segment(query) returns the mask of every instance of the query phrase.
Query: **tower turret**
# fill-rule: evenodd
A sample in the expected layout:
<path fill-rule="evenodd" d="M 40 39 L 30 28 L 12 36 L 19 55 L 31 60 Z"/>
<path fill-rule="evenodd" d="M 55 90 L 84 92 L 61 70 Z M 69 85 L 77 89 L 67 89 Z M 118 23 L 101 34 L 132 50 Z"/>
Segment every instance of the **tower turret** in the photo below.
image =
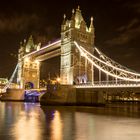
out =
<path fill-rule="evenodd" d="M 33 38 L 34 37 L 30 36 L 27 42 L 25 39 L 23 43 L 20 43 L 20 47 L 18 57 L 18 68 L 17 83 L 19 84 L 20 88 L 25 88 L 26 83 L 29 82 L 33 83 L 34 87 L 34 88 L 38 88 L 39 86 L 39 72 L 40 74 L 39 66 L 40 68 L 39 62 L 35 60 L 32 56 L 25 56 L 32 51 L 34 51 L 38 49 L 39 50 L 41 45 L 40 43 L 38 44 L 34 44 Z"/>
<path fill-rule="evenodd" d="M 82 22 L 83 18 L 81 12 L 79 5 L 77 9 L 76 8 L 75 19 L 75 26 L 76 28 L 80 28 L 81 20 Z"/>
<path fill-rule="evenodd" d="M 93 17 L 91 17 L 90 27 L 89 28 L 89 32 L 94 33 L 94 29 L 93 22 Z"/>
<path fill-rule="evenodd" d="M 66 25 L 66 15 L 64 13 L 63 19 L 62 26 L 61 24 L 61 29 L 62 31 L 65 30 L 65 25 L 66 27 L 65 23 Z"/>
<path fill-rule="evenodd" d="M 32 35 L 31 34 L 27 42 L 26 47 L 26 51 L 27 53 L 34 49 L 34 43 Z"/>
<path fill-rule="evenodd" d="M 73 8 L 72 12 L 71 23 L 71 27 L 74 28 L 75 28 L 75 12 Z"/>
<path fill-rule="evenodd" d="M 61 84 L 73 84 L 74 81 L 79 77 L 84 75 L 88 80 L 90 83 L 91 79 L 91 74 L 90 67 L 91 67 L 83 57 L 81 57 L 81 55 L 77 50 L 75 46 L 74 41 L 75 41 L 80 45 L 84 47 L 84 48 L 92 53 L 94 49 L 94 32 L 92 32 L 94 28 L 93 25 L 93 23 L 91 24 L 89 29 L 87 27 L 85 20 L 84 21 L 79 5 L 75 12 L 72 9 L 72 15 L 69 21 L 66 17 L 64 19 L 61 26 L 61 70 L 60 74 L 61 80 Z M 91 21 L 92 23 L 93 21 L 93 20 Z M 87 68 L 88 66 L 88 70 Z"/>

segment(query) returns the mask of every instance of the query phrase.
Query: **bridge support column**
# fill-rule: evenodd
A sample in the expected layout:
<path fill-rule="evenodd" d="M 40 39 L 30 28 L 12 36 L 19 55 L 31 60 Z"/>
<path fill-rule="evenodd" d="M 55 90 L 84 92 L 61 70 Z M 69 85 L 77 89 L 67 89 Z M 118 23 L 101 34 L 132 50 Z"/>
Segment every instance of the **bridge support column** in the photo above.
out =
<path fill-rule="evenodd" d="M 92 53 L 94 52 L 94 33 L 93 18 L 91 18 L 91 23 L 89 28 L 87 27 L 80 10 L 78 6 L 75 13 L 74 10 L 72 14 L 71 20 L 66 20 L 66 16 L 64 16 L 64 18 L 63 22 L 61 26 L 61 75 L 60 73 L 61 79 L 61 84 L 68 85 L 75 83 L 79 84 L 80 83 L 85 83 L 85 81 L 92 82 L 92 76 L 93 76 L 91 68 L 92 67 L 91 64 L 87 63 L 84 56 L 81 55 L 79 51 L 76 47 L 74 43 L 75 40 L 78 44 L 79 45 L 83 46 L 85 49 Z"/>
<path fill-rule="evenodd" d="M 18 72 L 17 81 L 20 87 L 24 89 L 27 82 L 28 83 L 32 83 L 33 85 L 32 89 L 33 88 L 39 88 L 40 71 L 40 65 L 38 61 L 36 60 L 35 59 L 32 55 L 30 55 L 32 51 L 36 51 L 38 48 L 39 46 L 40 48 L 40 42 L 38 45 L 34 44 L 32 36 L 30 36 L 29 41 L 28 39 L 27 43 L 25 39 L 23 44 L 21 41 L 20 45 L 21 45 L 19 50 L 18 59 L 18 65 L 19 63 Z"/>

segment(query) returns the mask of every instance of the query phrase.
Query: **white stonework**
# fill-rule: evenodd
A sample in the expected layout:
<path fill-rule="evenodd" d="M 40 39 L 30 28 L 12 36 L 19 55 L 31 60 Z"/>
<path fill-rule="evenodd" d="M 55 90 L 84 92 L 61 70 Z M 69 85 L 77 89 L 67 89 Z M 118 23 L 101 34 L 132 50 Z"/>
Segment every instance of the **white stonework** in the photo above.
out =
<path fill-rule="evenodd" d="M 35 86 L 32 88 L 39 88 L 39 84 L 40 70 L 39 62 L 35 61 L 35 59 L 33 58 L 28 57 L 24 57 L 24 56 L 33 51 L 37 49 L 38 49 L 37 45 L 35 45 L 33 41 L 32 36 L 30 36 L 29 40 L 26 42 L 25 40 L 24 43 L 21 43 L 20 46 L 18 60 L 18 66 L 19 64 L 18 68 L 17 83 L 19 84 L 20 88 L 25 88 L 26 83 L 30 82 Z"/>
<path fill-rule="evenodd" d="M 78 81 L 79 79 L 79 77 L 86 77 L 86 81 L 84 78 L 83 83 L 87 82 L 91 82 L 93 74 L 91 70 L 91 66 L 80 54 L 76 48 L 74 44 L 74 40 L 75 41 L 80 45 L 84 47 L 85 47 L 85 49 L 91 52 L 95 51 L 94 50 L 94 35 L 93 18 L 91 18 L 91 23 L 89 28 L 87 27 L 85 22 L 82 16 L 80 8 L 78 7 L 76 10 L 75 14 L 73 9 L 72 14 L 72 16 L 70 20 L 66 20 L 66 16 L 64 16 L 64 18 L 63 22 L 61 26 L 61 69 L 60 74 L 61 80 L 61 84 L 67 85 L 79 82 L 79 83 L 82 81 Z M 87 68 L 88 66 L 88 70 Z"/>

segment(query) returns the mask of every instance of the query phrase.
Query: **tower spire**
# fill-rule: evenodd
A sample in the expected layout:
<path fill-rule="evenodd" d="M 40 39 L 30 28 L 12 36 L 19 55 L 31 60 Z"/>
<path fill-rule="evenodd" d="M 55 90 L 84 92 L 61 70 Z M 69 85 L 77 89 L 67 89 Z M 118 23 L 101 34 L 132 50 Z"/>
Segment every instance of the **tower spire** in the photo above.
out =
<path fill-rule="evenodd" d="M 73 15 L 75 11 L 73 10 L 75 9 L 72 9 L 72 13 Z"/>
<path fill-rule="evenodd" d="M 62 31 L 65 30 L 66 22 L 66 14 L 64 14 L 63 17 L 63 21 L 61 25 L 61 29 Z"/>
<path fill-rule="evenodd" d="M 74 9 L 72 9 L 72 13 L 71 22 L 71 27 L 75 27 L 75 13 Z"/>
<path fill-rule="evenodd" d="M 78 10 L 80 10 L 80 6 L 78 4 Z"/>
<path fill-rule="evenodd" d="M 35 45 L 34 44 L 33 37 L 31 34 L 30 36 L 27 43 L 28 44 L 31 46 Z"/>
<path fill-rule="evenodd" d="M 73 8 L 72 10 L 72 15 L 71 20 L 75 20 L 75 12 Z"/>
<path fill-rule="evenodd" d="M 77 10 L 76 8 L 75 17 L 76 25 L 75 25 L 78 29 L 80 26 L 82 20 L 83 22 L 83 18 L 81 13 L 80 6 L 78 6 Z"/>
<path fill-rule="evenodd" d="M 63 17 L 64 19 L 65 21 L 66 15 L 65 13 Z"/>
<path fill-rule="evenodd" d="M 94 28 L 93 23 L 93 17 L 91 17 L 91 21 L 89 29 L 90 32 L 93 32 Z"/>
<path fill-rule="evenodd" d="M 66 14 L 63 15 L 63 20 L 62 25 L 64 25 L 66 21 Z"/>

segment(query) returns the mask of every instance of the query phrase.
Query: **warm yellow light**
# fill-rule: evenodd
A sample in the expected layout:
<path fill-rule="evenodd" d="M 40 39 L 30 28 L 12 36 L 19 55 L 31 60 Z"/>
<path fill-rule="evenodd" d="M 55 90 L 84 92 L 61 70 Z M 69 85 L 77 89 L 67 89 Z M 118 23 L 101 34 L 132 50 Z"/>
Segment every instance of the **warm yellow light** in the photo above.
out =
<path fill-rule="evenodd" d="M 58 76 L 57 81 L 57 82 L 61 82 L 59 81 L 61 80 Z"/>
<path fill-rule="evenodd" d="M 39 64 L 39 61 L 37 60 L 35 60 L 35 63 Z"/>
<path fill-rule="evenodd" d="M 29 57 L 27 57 L 23 60 L 25 60 L 25 62 L 29 62 L 30 61 Z"/>
<path fill-rule="evenodd" d="M 28 112 L 28 114 L 25 114 L 27 113 L 21 111 L 19 115 L 19 118 L 14 125 L 11 131 L 13 136 L 15 140 L 41 140 L 42 138 L 41 128 L 39 119 L 36 119 L 39 117 L 38 112 L 36 109 L 37 112 L 33 112 L 33 111 Z"/>
<path fill-rule="evenodd" d="M 63 137 L 62 132 L 63 125 L 61 119 L 61 115 L 59 111 L 56 111 L 54 115 L 54 118 L 51 122 L 51 128 L 50 126 L 51 130 L 51 140 L 62 140 Z"/>

